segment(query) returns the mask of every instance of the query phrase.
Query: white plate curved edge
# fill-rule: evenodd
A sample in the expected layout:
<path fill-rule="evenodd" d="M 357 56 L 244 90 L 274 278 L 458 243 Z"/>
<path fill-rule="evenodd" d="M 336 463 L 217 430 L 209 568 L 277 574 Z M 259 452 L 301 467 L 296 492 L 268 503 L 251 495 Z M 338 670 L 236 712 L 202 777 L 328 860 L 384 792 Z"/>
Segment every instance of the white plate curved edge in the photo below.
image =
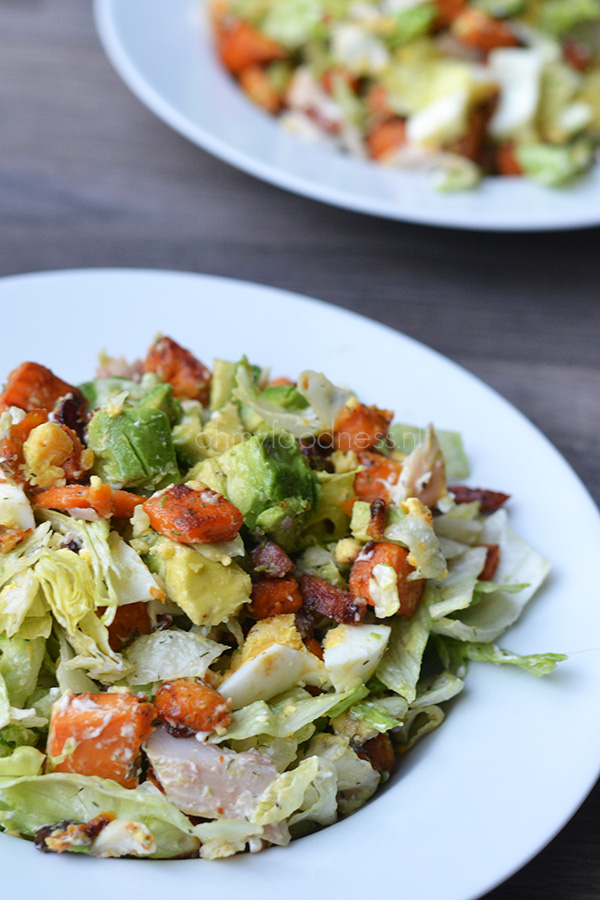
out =
<path fill-rule="evenodd" d="M 310 144 L 284 132 L 276 121 L 252 105 L 218 64 L 201 6 L 206 0 L 95 0 L 97 28 L 104 48 L 120 76 L 139 99 L 170 126 L 212 154 L 257 177 L 298 194 L 358 212 L 417 223 L 465 229 L 500 231 L 536 231 L 582 228 L 600 224 L 600 166 L 576 184 L 562 190 L 548 190 L 522 178 L 488 178 L 476 191 L 445 194 L 434 191 L 426 174 L 396 171 Z"/>
<path fill-rule="evenodd" d="M 501 882 L 535 855 L 569 819 L 596 781 L 600 764 L 600 722 L 590 714 L 600 690 L 600 649 L 593 644 L 600 632 L 600 605 L 589 586 L 596 584 L 595 558 L 600 540 L 599 513 L 577 476 L 541 433 L 506 401 L 465 370 L 416 341 L 362 317 L 318 301 L 270 288 L 216 277 L 154 270 L 84 270 L 13 277 L 0 280 L 0 303 L 4 313 L 1 359 L 6 371 L 26 358 L 47 364 L 67 380 L 88 378 L 99 348 L 133 357 L 143 352 L 157 330 L 167 332 L 209 361 L 212 355 L 236 359 L 244 352 L 258 362 L 272 364 L 275 373 L 292 375 L 307 367 L 322 369 L 338 382 L 354 385 L 363 399 L 394 408 L 403 420 L 461 429 L 473 463 L 472 481 L 512 492 L 512 519 L 517 530 L 555 563 L 555 575 L 503 642 L 517 652 L 562 650 L 572 655 L 547 680 L 499 667 L 472 666 L 465 690 L 442 727 L 411 752 L 388 788 L 355 816 L 284 848 L 218 863 L 120 861 L 116 863 L 37 855 L 29 843 L 1 834 L 0 862 L 6 884 L 20 884 L 20 900 L 36 900 L 50 878 L 60 879 L 62 900 L 104 900 L 108 889 L 116 897 L 191 886 L 201 864 L 203 889 L 227 890 L 251 900 L 263 898 L 265 885 L 295 900 L 329 889 L 335 897 L 361 898 L 380 887 L 401 889 L 406 900 L 473 900 Z M 361 367 L 365 346 L 377 353 L 378 366 Z"/>

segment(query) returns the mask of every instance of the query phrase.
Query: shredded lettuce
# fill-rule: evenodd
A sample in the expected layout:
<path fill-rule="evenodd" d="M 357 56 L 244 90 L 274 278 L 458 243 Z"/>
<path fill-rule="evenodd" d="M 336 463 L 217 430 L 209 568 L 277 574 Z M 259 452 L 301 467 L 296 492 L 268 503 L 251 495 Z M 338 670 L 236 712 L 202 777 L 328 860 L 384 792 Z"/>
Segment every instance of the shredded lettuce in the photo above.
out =
<path fill-rule="evenodd" d="M 305 758 L 318 757 L 332 763 L 335 769 L 337 777 L 337 797 L 339 811 L 344 815 L 350 814 L 362 806 L 373 794 L 379 785 L 380 777 L 369 762 L 359 757 L 351 748 L 348 740 L 340 735 L 318 734 L 309 743 L 305 752 Z"/>
<path fill-rule="evenodd" d="M 300 807 L 304 799 L 305 791 L 318 774 L 319 766 L 317 757 L 309 757 L 301 762 L 297 768 L 281 774 L 269 784 L 259 799 L 253 815 L 253 820 L 256 824 L 263 825 L 276 824 L 285 820 Z"/>
<path fill-rule="evenodd" d="M 438 619 L 460 610 L 465 609 L 471 605 L 479 576 L 485 563 L 487 551 L 485 547 L 468 548 L 462 555 L 451 560 L 449 564 L 449 573 L 446 579 L 436 585 L 439 599 L 432 603 L 430 612 L 433 619 Z"/>
<path fill-rule="evenodd" d="M 204 676 L 212 664 L 227 648 L 199 634 L 171 628 L 137 638 L 124 653 L 124 657 L 135 668 L 127 677 L 128 684 L 137 685 L 186 677 L 195 678 Z"/>
<path fill-rule="evenodd" d="M 391 622 L 391 634 L 387 651 L 375 674 L 377 678 L 388 688 L 402 697 L 410 704 L 415 700 L 423 656 L 429 637 L 431 626 L 430 604 L 431 600 L 431 589 L 427 586 L 422 600 L 413 616 L 409 619 L 397 618 Z"/>

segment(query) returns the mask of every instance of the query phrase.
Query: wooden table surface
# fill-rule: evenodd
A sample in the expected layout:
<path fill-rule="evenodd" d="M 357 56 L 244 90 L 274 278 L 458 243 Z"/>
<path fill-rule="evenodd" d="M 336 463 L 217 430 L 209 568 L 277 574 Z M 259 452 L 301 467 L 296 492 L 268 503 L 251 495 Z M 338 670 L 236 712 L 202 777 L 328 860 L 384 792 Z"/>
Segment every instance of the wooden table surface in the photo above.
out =
<path fill-rule="evenodd" d="M 302 292 L 368 315 L 435 347 L 484 379 L 511 400 L 544 431 L 580 474 L 597 502 L 600 498 L 600 296 L 600 230 L 534 235 L 471 234 L 395 223 L 335 209 L 263 184 L 202 152 L 154 118 L 127 90 L 110 67 L 96 38 L 90 0 L 0 0 L 0 275 L 61 268 L 121 266 L 179 269 L 241 278 Z M 600 897 L 600 790 L 598 786 L 564 831 L 531 863 L 488 896 L 489 900 L 587 900 Z"/>

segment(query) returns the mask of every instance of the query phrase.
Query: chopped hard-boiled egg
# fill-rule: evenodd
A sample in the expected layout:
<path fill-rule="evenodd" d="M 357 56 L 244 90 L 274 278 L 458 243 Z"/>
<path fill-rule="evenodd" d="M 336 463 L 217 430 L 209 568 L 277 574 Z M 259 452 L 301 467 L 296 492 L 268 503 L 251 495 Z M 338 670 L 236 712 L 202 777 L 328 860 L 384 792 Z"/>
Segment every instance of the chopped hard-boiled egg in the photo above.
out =
<path fill-rule="evenodd" d="M 372 576 L 369 581 L 369 594 L 374 604 L 375 615 L 379 618 L 386 618 L 396 613 L 400 608 L 400 602 L 398 590 L 398 576 L 393 566 L 386 564 L 376 564 L 373 569 Z"/>
<path fill-rule="evenodd" d="M 438 146 L 460 137 L 466 131 L 469 100 L 469 94 L 466 89 L 461 88 L 437 99 L 408 119 L 406 132 L 409 143 L 425 146 Z"/>
<path fill-rule="evenodd" d="M 339 625 L 328 632 L 323 642 L 324 660 L 325 668 L 336 690 L 342 691 L 354 688 L 368 681 L 378 667 L 387 646 L 391 631 L 390 627 L 382 625 L 359 625 L 353 626 Z"/>
<path fill-rule="evenodd" d="M 295 626 L 294 614 L 276 616 L 257 622 L 249 632 L 242 650 L 232 664 L 219 688 L 219 692 L 227 699 L 231 699 L 233 709 L 238 709 L 257 700 L 267 700 L 299 684 L 322 686 L 327 682 L 326 672 L 322 662 L 306 648 Z"/>
<path fill-rule="evenodd" d="M 0 525 L 8 529 L 32 530 L 36 527 L 32 508 L 24 492 L 20 487 L 4 482 L 0 482 Z"/>
<path fill-rule="evenodd" d="M 498 107 L 490 122 L 490 132 L 495 138 L 504 139 L 516 136 L 533 124 L 540 99 L 541 77 L 545 62 L 543 54 L 535 48 L 498 48 L 489 54 L 489 67 L 500 87 Z"/>

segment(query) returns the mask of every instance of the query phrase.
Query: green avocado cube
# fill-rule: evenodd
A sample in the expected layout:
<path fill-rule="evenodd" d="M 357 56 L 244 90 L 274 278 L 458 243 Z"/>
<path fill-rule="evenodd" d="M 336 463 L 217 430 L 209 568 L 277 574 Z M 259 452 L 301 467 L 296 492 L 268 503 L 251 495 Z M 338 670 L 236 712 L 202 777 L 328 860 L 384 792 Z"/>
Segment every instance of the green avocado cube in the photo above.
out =
<path fill-rule="evenodd" d="M 257 434 L 217 457 L 205 460 L 197 465 L 189 475 L 226 496 L 241 512 L 246 526 L 252 530 L 258 529 L 273 536 L 284 549 L 291 550 L 295 548 L 309 513 L 317 508 L 321 497 L 321 487 L 318 477 L 310 468 L 292 436 L 286 432 Z"/>
<path fill-rule="evenodd" d="M 95 458 L 93 472 L 106 482 L 117 488 L 133 488 L 149 493 L 181 479 L 173 445 L 169 421 L 165 413 L 157 409 L 142 406 L 112 410 L 109 406 L 99 410 L 93 415 L 88 427 L 88 446 L 93 450 Z"/>
<path fill-rule="evenodd" d="M 174 397 L 172 385 L 167 383 L 158 384 L 142 394 L 139 404 L 141 406 L 159 410 L 166 415 L 171 425 L 180 419 L 183 414 L 181 403 Z"/>
<path fill-rule="evenodd" d="M 302 394 L 297 389 L 294 385 L 275 385 L 268 386 L 261 392 L 261 398 L 274 405 L 293 411 L 299 411 L 308 407 L 308 402 Z"/>

